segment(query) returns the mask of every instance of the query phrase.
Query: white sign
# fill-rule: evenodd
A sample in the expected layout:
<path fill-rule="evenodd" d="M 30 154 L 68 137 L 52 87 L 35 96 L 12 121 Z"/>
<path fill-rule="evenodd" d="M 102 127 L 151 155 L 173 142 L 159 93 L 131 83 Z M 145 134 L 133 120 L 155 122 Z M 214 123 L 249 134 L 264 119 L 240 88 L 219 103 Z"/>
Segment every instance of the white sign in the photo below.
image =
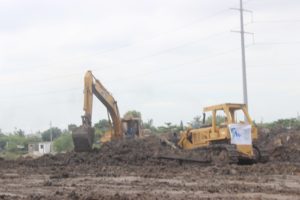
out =
<path fill-rule="evenodd" d="M 251 130 L 251 125 L 247 124 L 230 124 L 228 125 L 231 137 L 231 144 L 249 145 L 253 144 L 252 143 Z"/>

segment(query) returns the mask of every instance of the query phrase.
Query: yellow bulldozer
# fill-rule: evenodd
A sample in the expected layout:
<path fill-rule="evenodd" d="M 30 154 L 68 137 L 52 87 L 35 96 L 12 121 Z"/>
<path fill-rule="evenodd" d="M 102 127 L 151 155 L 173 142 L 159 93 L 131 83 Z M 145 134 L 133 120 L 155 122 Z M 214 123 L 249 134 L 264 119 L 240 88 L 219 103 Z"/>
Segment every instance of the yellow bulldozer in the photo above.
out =
<path fill-rule="evenodd" d="M 107 108 L 109 119 L 109 123 L 112 119 L 111 130 L 107 132 L 101 140 L 101 142 L 107 142 L 116 139 L 125 139 L 138 137 L 142 137 L 141 125 L 141 121 L 139 118 L 135 118 L 131 117 L 123 119 L 120 116 L 118 107 L 117 102 L 108 90 L 103 86 L 99 80 L 94 77 L 91 71 L 87 71 L 84 77 L 84 104 L 83 109 L 85 113 L 82 117 L 82 125 L 76 129 L 72 132 L 72 136 L 74 145 L 74 150 L 77 152 L 87 151 L 91 151 L 93 146 L 95 131 L 92 125 L 92 117 L 93 97 L 94 94 L 103 104 Z"/>
<path fill-rule="evenodd" d="M 198 157 L 188 157 L 170 156 L 160 155 L 159 158 L 170 159 L 175 159 L 183 161 L 193 161 L 217 163 L 225 163 L 266 162 L 268 159 L 266 152 L 258 148 L 255 144 L 258 139 L 258 131 L 249 114 L 245 104 L 228 103 L 206 107 L 204 109 L 202 125 L 196 128 L 189 128 L 186 130 L 181 132 L 179 138 L 173 138 L 172 141 L 176 141 L 175 145 L 169 141 L 165 140 L 161 140 L 163 144 L 168 144 L 174 148 L 178 148 L 189 151 L 190 150 L 201 152 L 205 155 L 205 159 Z M 206 121 L 206 116 L 207 112 L 211 114 L 209 122 Z M 221 122 L 217 116 L 220 112 L 223 113 Z M 238 113 L 243 120 L 238 122 Z"/>

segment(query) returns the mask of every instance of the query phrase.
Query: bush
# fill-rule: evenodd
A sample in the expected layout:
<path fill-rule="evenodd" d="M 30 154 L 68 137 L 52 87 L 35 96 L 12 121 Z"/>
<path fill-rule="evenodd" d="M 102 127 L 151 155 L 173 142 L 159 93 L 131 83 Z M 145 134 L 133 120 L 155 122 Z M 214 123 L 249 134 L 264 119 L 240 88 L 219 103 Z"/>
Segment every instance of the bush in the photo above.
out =
<path fill-rule="evenodd" d="M 57 152 L 61 152 L 72 151 L 74 147 L 73 143 L 72 136 L 70 133 L 66 132 L 62 134 L 59 137 L 53 141 L 54 150 Z"/>
<path fill-rule="evenodd" d="M 42 140 L 45 141 L 51 141 L 51 134 L 52 136 L 52 140 L 54 140 L 59 137 L 62 133 L 62 132 L 59 128 L 55 127 L 52 128 L 47 130 L 42 133 Z"/>

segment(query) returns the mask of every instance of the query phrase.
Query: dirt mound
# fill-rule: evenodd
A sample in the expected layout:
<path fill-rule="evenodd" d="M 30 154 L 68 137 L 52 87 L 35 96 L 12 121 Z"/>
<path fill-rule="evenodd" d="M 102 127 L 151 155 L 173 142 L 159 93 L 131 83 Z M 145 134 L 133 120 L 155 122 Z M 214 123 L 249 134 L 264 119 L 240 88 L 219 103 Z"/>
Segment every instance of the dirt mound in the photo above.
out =
<path fill-rule="evenodd" d="M 275 132 L 270 132 L 269 130 L 260 130 L 259 137 L 258 145 L 262 148 L 263 148 L 267 149 L 270 155 L 270 160 L 273 161 L 283 161 L 296 162 L 300 162 L 300 132 L 298 131 Z"/>
<path fill-rule="evenodd" d="M 155 158 L 155 155 L 159 152 L 168 152 L 172 151 L 171 148 L 161 145 L 159 137 L 155 136 L 150 136 L 142 139 L 128 140 L 121 140 L 109 142 L 104 144 L 100 149 L 96 149 L 90 152 L 82 152 L 80 153 L 72 152 L 64 154 L 50 155 L 46 155 L 34 160 L 34 162 L 24 159 L 19 161 L 23 164 L 31 166 L 54 166 L 77 165 L 82 165 L 80 164 L 89 165 L 113 165 L 115 166 L 120 165 L 120 166 L 129 164 L 130 165 L 137 165 L 137 166 L 153 164 L 161 164 L 165 162 Z"/>
<path fill-rule="evenodd" d="M 72 152 L 64 154 L 50 155 L 46 155 L 37 159 L 32 160 L 30 159 L 22 159 L 17 162 L 21 165 L 24 165 L 32 167 L 53 166 L 79 166 L 83 165 L 87 168 L 90 166 L 120 166 L 129 165 L 134 166 L 163 165 L 167 166 L 174 165 L 175 161 L 159 159 L 155 156 L 159 155 L 174 156 L 191 158 L 195 156 L 201 159 L 205 160 L 205 156 L 196 150 L 194 151 L 188 151 L 176 150 L 167 145 L 161 145 L 160 137 L 153 135 L 145 138 L 132 140 L 119 140 L 110 142 L 103 145 L 100 149 L 96 149 L 91 152 L 84 152 L 80 153 Z M 268 150 L 271 162 L 300 162 L 300 132 L 286 132 L 273 134 L 268 132 L 260 132 L 260 137 L 258 145 L 263 148 Z"/>

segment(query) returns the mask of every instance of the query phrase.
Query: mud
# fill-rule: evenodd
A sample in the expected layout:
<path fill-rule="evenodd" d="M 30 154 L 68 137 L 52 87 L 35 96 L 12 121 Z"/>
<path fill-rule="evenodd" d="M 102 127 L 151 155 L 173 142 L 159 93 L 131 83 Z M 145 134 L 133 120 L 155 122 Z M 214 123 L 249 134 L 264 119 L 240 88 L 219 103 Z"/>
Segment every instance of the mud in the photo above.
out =
<path fill-rule="evenodd" d="M 158 152 L 171 153 L 175 151 L 170 147 L 161 145 L 158 137 L 152 136 L 140 140 L 122 141 L 116 141 L 104 145 L 101 149 L 86 153 L 71 153 L 52 155 L 46 155 L 37 159 L 24 158 L 14 161 L 6 161 L 0 160 L 0 199 L 106 199 L 206 199 L 300 199 L 300 174 L 299 149 L 300 141 L 299 132 L 287 132 L 274 134 L 261 132 L 262 141 L 257 145 L 267 147 L 271 157 L 271 161 L 265 164 L 216 166 L 194 163 L 181 163 L 174 161 L 162 160 L 155 157 Z"/>
<path fill-rule="evenodd" d="M 266 130 L 261 130 L 260 132 L 260 136 L 259 140 L 260 142 L 258 145 L 262 148 L 266 148 L 268 151 L 270 155 L 270 160 L 273 161 L 283 161 L 296 162 L 300 162 L 300 131 L 288 131 L 280 132 L 282 131 L 274 132 Z"/>

